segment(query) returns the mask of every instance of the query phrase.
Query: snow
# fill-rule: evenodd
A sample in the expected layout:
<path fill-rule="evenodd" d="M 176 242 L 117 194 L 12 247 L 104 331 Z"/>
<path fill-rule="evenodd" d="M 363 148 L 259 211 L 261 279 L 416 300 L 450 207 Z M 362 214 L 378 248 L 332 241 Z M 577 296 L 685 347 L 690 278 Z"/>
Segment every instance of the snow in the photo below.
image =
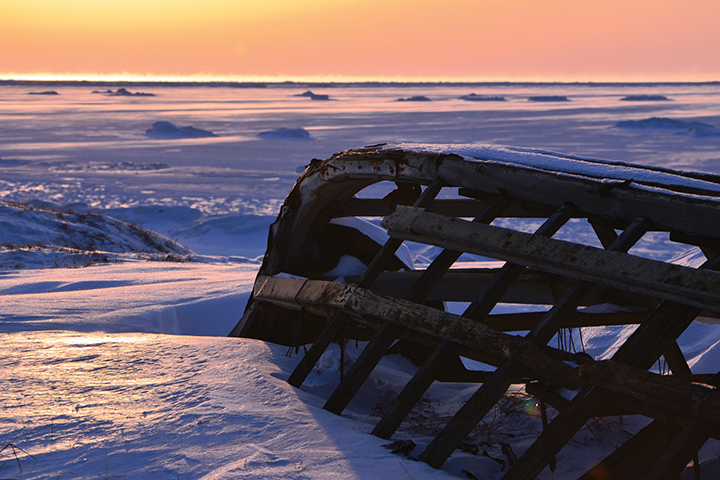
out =
<path fill-rule="evenodd" d="M 643 91 L 671 96 L 674 102 L 622 102 L 638 85 L 421 85 L 433 102 L 394 102 L 396 98 L 412 96 L 421 87 L 350 85 L 332 87 L 337 102 L 299 102 L 291 97 L 298 84 L 246 89 L 154 86 L 156 97 L 93 95 L 89 87 L 56 84 L 43 87 L 0 85 L 0 296 L 3 307 L 0 313 L 0 406 L 0 475 L 4 478 L 133 478 L 178 479 L 265 478 L 458 478 L 464 469 L 479 478 L 498 480 L 505 443 L 519 456 L 542 431 L 533 403 L 520 391 L 510 392 L 501 410 L 494 410 L 474 432 L 478 454 L 459 451 L 438 471 L 381 447 L 388 443 L 369 434 L 381 411 L 418 368 L 397 355 L 386 357 L 341 417 L 320 408 L 339 380 L 340 354 L 336 345 L 327 351 L 301 390 L 284 382 L 303 353 L 259 341 L 225 337 L 242 315 L 267 243 L 268 229 L 304 164 L 353 147 L 388 142 L 387 147 L 458 153 L 467 158 L 582 175 L 697 188 L 717 193 L 715 182 L 672 175 L 665 167 L 720 175 L 716 139 L 708 136 L 659 134 L 653 129 L 610 128 L 620 122 L 665 117 L 720 126 L 719 85 L 642 85 Z M 558 471 L 542 473 L 541 479 L 576 479 L 644 424 L 642 418 L 607 419 L 583 429 L 558 456 Z M 393 440 L 413 439 L 415 457 L 475 387 L 466 384 L 436 383 Z M 699 319 L 678 340 L 695 374 L 717 372 L 720 336 L 713 319 Z M 583 328 L 585 350 L 599 359 L 609 358 L 635 327 Z M 695 267 L 705 260 L 700 250 L 682 251 L 664 236 L 648 236 L 638 254 Z M 204 127 L 216 135 L 202 138 L 149 138 L 142 133 L 156 121 Z M 303 125 L 313 142 L 267 141 L 257 136 L 285 125 Z M 589 243 L 595 240 L 586 222 L 571 222 L 557 235 Z M 406 264 L 429 262 L 439 251 L 412 244 L 402 255 Z M 341 219 L 383 242 L 384 232 L 363 219 Z M 468 102 L 461 99 L 472 87 L 506 102 Z M 701 450 L 703 469 L 717 468 L 717 442 Z M 526 100 L 538 94 L 573 98 L 550 105 Z M 346 369 L 364 347 L 350 343 L 346 355 Z M 58 90 L 59 95 L 26 95 L 30 88 Z M 516 228 L 531 230 L 538 225 L 532 218 Z M 632 163 L 651 165 L 655 170 L 634 169 Z M 477 259 L 463 257 L 465 268 Z"/>
<path fill-rule="evenodd" d="M 373 240 L 379 245 L 384 245 L 389 238 L 387 232 L 382 228 L 364 219 L 356 217 L 342 217 L 329 220 L 331 224 L 349 227 L 359 231 Z M 410 270 L 414 269 L 414 262 L 410 251 L 407 245 L 402 244 L 394 255 L 405 264 Z"/>

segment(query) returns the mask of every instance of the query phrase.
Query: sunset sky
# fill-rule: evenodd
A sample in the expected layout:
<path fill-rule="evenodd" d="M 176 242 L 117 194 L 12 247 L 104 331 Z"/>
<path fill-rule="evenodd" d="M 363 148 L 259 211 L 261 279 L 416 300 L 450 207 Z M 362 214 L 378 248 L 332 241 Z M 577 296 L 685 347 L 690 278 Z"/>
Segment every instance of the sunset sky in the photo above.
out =
<path fill-rule="evenodd" d="M 73 78 L 94 78 L 98 76 L 177 77 L 262 80 L 327 79 L 513 81 L 695 81 L 720 80 L 720 2 L 714 0 L 313 0 L 0 0 L 0 78 L 26 78 L 34 76 L 67 76 Z"/>

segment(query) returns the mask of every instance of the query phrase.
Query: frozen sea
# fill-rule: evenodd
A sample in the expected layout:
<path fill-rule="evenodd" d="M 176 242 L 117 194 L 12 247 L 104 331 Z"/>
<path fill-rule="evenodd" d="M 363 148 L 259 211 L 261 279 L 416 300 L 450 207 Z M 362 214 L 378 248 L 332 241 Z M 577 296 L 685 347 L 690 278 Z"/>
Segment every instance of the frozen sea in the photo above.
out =
<path fill-rule="evenodd" d="M 43 205 L 70 212 L 101 212 L 164 235 L 180 244 L 172 255 L 186 255 L 181 245 L 192 251 L 193 263 L 160 262 L 152 255 L 129 257 L 120 252 L 100 266 L 67 269 L 61 254 L 36 251 L 21 258 L 6 247 L 36 241 L 53 226 L 41 219 L 23 231 L 9 211 L 0 210 L 0 364 L 5 372 L 0 384 L 0 461 L 0 477 L 17 478 L 394 478 L 456 478 L 465 470 L 481 478 L 501 478 L 499 462 L 461 453 L 439 472 L 380 448 L 382 441 L 372 436 L 369 410 L 400 389 L 413 369 L 399 358 L 388 359 L 360 400 L 341 418 L 320 410 L 322 400 L 337 382 L 337 352 L 330 351 L 301 392 L 283 382 L 299 358 L 280 347 L 255 341 L 223 338 L 241 315 L 264 250 L 268 227 L 301 170 L 314 158 L 322 159 L 348 148 L 388 142 L 501 144 L 545 149 L 564 153 L 720 175 L 720 84 L 317 84 L 281 83 L 251 88 L 232 88 L 225 86 L 121 85 L 130 92 L 150 95 L 108 95 L 118 85 L 0 84 L 0 200 L 13 204 Z M 577 478 L 638 426 L 628 419 L 581 431 L 568 451 L 559 456 L 557 472 L 544 471 L 542 478 Z M 695 373 L 718 371 L 718 332 L 700 324 L 681 340 Z M 435 389 L 420 419 L 445 418 L 467 391 L 463 385 Z M 482 437 L 491 458 L 502 458 L 500 444 L 510 440 L 519 455 L 539 431 L 536 417 L 519 421 L 524 435 Z M 211 132 L 213 136 L 147 135 L 157 121 Z M 586 340 L 600 350 L 629 335 L 628 330 L 599 332 Z M 678 253 L 658 242 L 647 246 L 648 255 L 665 260 Z M 708 444 L 701 454 L 707 466 L 718 460 L 720 447 Z M 424 432 L 411 432 L 421 444 Z"/>

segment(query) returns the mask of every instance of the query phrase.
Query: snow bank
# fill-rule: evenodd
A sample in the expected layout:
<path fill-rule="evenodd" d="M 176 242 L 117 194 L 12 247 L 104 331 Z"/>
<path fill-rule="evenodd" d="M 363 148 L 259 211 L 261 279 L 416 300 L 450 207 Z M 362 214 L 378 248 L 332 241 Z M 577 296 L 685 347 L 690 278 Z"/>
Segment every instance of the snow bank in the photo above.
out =
<path fill-rule="evenodd" d="M 203 138 L 216 136 L 215 133 L 190 126 L 178 127 L 169 122 L 163 121 L 160 121 L 153 123 L 152 128 L 146 131 L 146 136 L 155 139 L 170 139 L 193 138 Z"/>
<path fill-rule="evenodd" d="M 266 140 L 287 140 L 302 141 L 311 140 L 310 133 L 303 128 L 287 128 L 283 127 L 274 130 L 261 132 L 257 136 Z"/>
<path fill-rule="evenodd" d="M 187 260 L 193 252 L 164 236 L 129 223 L 99 213 L 66 211 L 46 207 L 0 202 L 0 269 L 15 268 L 35 268 L 88 265 L 99 262 L 122 261 L 132 258 Z"/>

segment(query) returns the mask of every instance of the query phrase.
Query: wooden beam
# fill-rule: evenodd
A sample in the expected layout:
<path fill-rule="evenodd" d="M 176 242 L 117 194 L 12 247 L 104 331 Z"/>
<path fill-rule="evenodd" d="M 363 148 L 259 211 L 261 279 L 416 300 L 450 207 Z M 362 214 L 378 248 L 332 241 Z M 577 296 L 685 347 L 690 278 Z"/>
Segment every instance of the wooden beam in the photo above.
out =
<path fill-rule="evenodd" d="M 383 224 L 393 237 L 415 241 L 492 257 L 540 269 L 547 272 L 597 283 L 616 288 L 662 298 L 686 305 L 703 308 L 720 313 L 720 273 L 681 266 L 605 250 L 492 226 L 471 223 L 460 219 L 449 218 L 429 213 L 410 207 L 398 207 L 397 211 L 384 219 Z"/>
<path fill-rule="evenodd" d="M 484 350 L 507 360 L 514 360 L 541 377 L 568 387 L 576 386 L 577 378 L 573 368 L 544 354 L 534 345 L 524 338 L 498 332 L 478 322 L 406 300 L 378 296 L 366 289 L 353 285 L 313 280 L 306 280 L 268 277 L 264 283 L 268 285 L 280 280 L 286 285 L 288 294 L 278 293 L 279 287 L 265 290 L 284 299 L 291 298 L 294 292 L 298 292 L 294 297 L 297 303 L 309 306 L 319 303 L 345 312 L 354 319 L 373 318 L 399 325 L 441 339 L 447 340 L 472 349 Z M 258 301 L 273 300 L 265 297 L 262 289 L 257 296 Z M 307 292 L 313 292 L 313 300 L 308 299 Z M 368 322 L 368 326 L 377 326 L 378 322 Z M 304 286 L 290 285 L 293 281 Z"/>
<path fill-rule="evenodd" d="M 580 367 L 580 376 L 590 384 L 630 397 L 640 401 L 703 420 L 708 423 L 720 424 L 720 392 L 713 387 L 700 385 L 687 382 L 668 375 L 659 375 L 615 361 L 607 360 Z"/>
<path fill-rule="evenodd" d="M 523 272 L 500 298 L 500 303 L 539 304 L 552 305 L 556 299 L 554 292 L 562 292 L 568 289 L 572 283 L 572 279 L 525 268 Z M 497 268 L 453 269 L 447 271 L 438 284 L 428 296 L 427 300 L 434 301 L 471 302 L 477 299 L 480 294 L 500 269 Z M 582 302 L 583 306 L 607 303 L 623 306 L 639 307 L 653 309 L 659 304 L 659 300 L 647 296 L 600 286 L 591 292 Z M 387 272 L 381 273 L 371 289 L 378 294 L 400 298 L 406 298 L 411 285 L 422 275 L 423 269 L 413 271 Z M 351 283 L 357 283 L 358 277 L 349 276 L 345 279 Z"/>

